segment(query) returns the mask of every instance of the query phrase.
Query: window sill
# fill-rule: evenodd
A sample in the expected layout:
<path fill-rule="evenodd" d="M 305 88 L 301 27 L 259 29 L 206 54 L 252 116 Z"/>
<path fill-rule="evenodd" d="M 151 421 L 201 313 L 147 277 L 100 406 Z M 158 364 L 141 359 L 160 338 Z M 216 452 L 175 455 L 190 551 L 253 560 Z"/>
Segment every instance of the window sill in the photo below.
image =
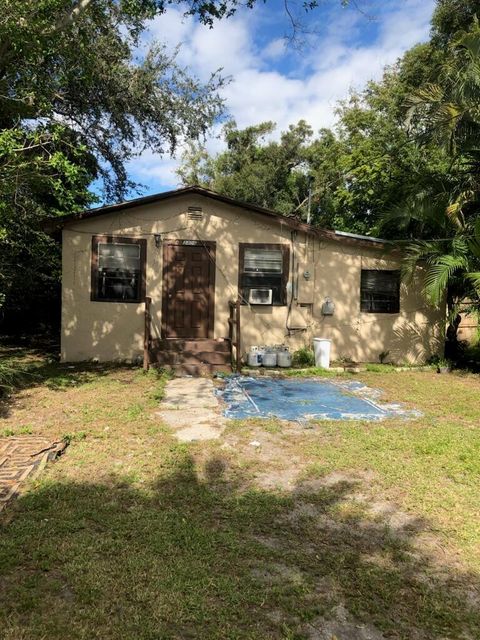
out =
<path fill-rule="evenodd" d="M 123 304 L 137 304 L 145 302 L 145 300 L 143 299 L 104 299 L 91 297 L 90 300 L 92 302 L 118 303 Z"/>
<path fill-rule="evenodd" d="M 273 307 L 285 307 L 289 306 L 285 303 L 260 304 L 241 302 L 240 305 L 246 307 L 264 308 Z"/>
<path fill-rule="evenodd" d="M 360 311 L 361 314 L 374 315 L 392 315 L 390 316 L 396 315 L 398 315 L 402 312 L 398 311 L 392 311 L 394 312 L 386 311 Z"/>

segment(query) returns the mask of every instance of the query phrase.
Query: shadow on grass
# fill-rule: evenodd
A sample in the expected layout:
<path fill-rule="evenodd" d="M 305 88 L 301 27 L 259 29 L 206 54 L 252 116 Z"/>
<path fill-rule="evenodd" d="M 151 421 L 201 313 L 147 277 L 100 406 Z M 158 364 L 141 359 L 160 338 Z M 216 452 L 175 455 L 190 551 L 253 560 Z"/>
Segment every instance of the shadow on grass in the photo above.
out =
<path fill-rule="evenodd" d="M 131 365 L 114 363 L 103 363 L 97 364 L 89 362 L 70 364 L 63 364 L 52 359 L 44 358 L 30 361 L 17 359 L 13 356 L 8 360 L 0 364 L 0 418 L 9 417 L 11 404 L 18 392 L 43 385 L 50 389 L 60 391 L 76 386 L 86 384 L 106 375 L 117 369 L 135 368 Z M 21 351 L 20 354 L 24 356 L 25 352 Z"/>
<path fill-rule="evenodd" d="M 250 489 L 245 478 L 228 479 L 227 461 L 215 457 L 198 470 L 187 452 L 176 461 L 177 471 L 167 473 L 142 489 L 113 476 L 109 481 L 84 484 L 53 482 L 30 492 L 7 509 L 0 530 L 0 636 L 8 640 L 45 638 L 58 639 L 102 638 L 139 640 L 201 638 L 205 640 L 243 638 L 263 640 L 270 638 L 359 640 L 389 638 L 411 639 L 479 638 L 480 615 L 467 596 L 479 589 L 479 576 L 452 569 L 440 574 L 428 556 L 413 547 L 423 525 L 417 521 L 396 535 L 382 523 L 344 507 L 356 484 L 344 481 L 331 485 L 304 483 L 287 495 Z"/>

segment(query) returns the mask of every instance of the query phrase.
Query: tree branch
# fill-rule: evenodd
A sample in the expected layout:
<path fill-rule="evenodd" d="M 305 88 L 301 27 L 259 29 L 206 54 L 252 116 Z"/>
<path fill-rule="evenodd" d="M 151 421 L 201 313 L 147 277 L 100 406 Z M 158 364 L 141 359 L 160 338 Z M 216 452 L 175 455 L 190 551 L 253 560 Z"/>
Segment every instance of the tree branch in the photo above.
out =
<path fill-rule="evenodd" d="M 92 0 L 79 0 L 79 2 L 56 23 L 55 30 L 61 30 L 63 29 L 75 21 L 80 14 L 87 9 L 88 5 L 91 4 Z"/>

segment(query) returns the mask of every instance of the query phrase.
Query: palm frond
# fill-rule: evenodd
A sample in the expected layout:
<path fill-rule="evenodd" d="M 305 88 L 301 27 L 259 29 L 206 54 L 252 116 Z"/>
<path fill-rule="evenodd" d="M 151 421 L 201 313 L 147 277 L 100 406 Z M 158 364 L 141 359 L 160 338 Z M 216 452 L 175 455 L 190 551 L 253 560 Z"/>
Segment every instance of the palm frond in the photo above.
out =
<path fill-rule="evenodd" d="M 472 283 L 479 295 L 480 295 L 480 271 L 478 272 L 471 272 L 466 274 L 467 279 Z"/>
<path fill-rule="evenodd" d="M 427 274 L 425 280 L 424 291 L 426 296 L 432 303 L 436 304 L 440 303 L 453 277 L 457 272 L 465 270 L 468 266 L 468 260 L 465 256 L 459 255 L 445 254 L 447 255 L 438 256 L 428 261 L 428 265 Z"/>
<path fill-rule="evenodd" d="M 457 39 L 454 44 L 458 49 L 462 49 L 466 51 L 469 55 L 472 60 L 478 59 L 480 56 L 480 31 L 478 21 L 473 27 L 471 31 L 462 33 Z"/>

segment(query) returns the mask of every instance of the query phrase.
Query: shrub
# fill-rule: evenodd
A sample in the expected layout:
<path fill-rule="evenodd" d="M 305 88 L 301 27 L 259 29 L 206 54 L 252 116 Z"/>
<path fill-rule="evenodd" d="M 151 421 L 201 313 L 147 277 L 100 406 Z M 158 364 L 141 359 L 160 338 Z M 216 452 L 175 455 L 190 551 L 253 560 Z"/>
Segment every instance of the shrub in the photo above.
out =
<path fill-rule="evenodd" d="M 292 363 L 294 367 L 311 367 L 315 365 L 315 358 L 314 351 L 310 348 L 305 346 L 294 352 L 292 358 Z"/>

